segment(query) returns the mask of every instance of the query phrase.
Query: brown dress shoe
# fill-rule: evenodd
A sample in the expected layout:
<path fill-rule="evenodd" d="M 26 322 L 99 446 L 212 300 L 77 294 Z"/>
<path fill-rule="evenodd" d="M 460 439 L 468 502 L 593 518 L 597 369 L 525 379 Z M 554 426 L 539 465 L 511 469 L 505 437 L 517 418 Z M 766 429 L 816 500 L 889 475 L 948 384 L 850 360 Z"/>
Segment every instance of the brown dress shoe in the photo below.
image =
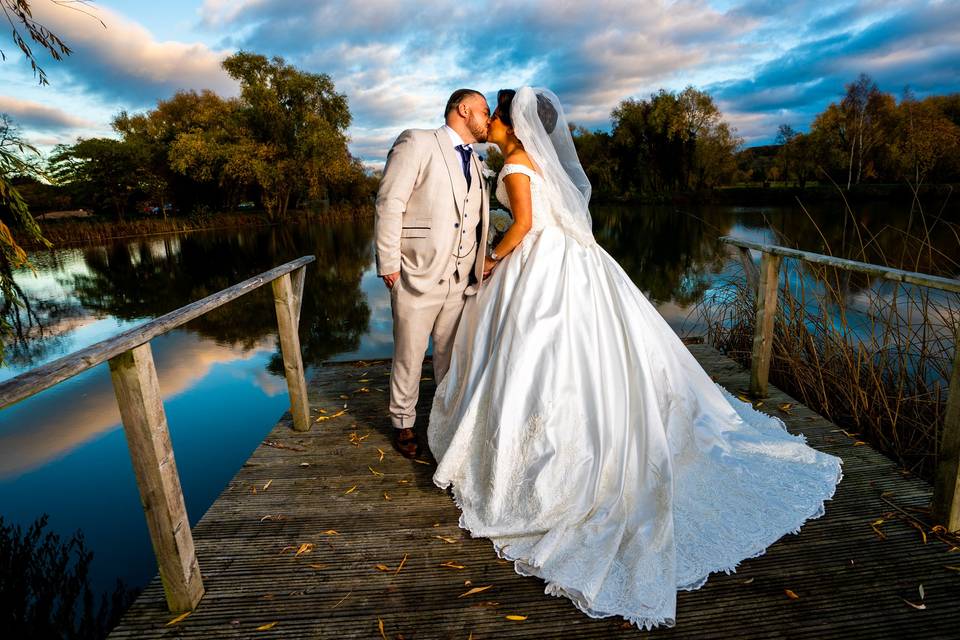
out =
<path fill-rule="evenodd" d="M 395 449 L 406 458 L 411 459 L 415 458 L 419 455 L 420 449 L 418 438 L 415 432 L 412 428 L 393 428 L 392 443 Z"/>

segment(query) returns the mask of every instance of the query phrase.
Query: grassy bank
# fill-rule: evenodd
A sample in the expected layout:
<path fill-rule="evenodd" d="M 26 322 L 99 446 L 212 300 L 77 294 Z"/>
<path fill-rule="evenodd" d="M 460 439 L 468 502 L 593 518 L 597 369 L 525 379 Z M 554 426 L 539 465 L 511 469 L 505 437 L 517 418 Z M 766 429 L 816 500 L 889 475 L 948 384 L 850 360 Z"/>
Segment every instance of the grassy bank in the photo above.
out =
<path fill-rule="evenodd" d="M 911 285 L 889 283 L 880 286 L 857 274 L 785 259 L 774 331 L 771 382 L 846 430 L 850 436 L 870 443 L 911 471 L 929 480 L 935 470 L 944 421 L 948 382 L 955 348 L 954 325 L 960 317 L 960 296 Z M 701 305 L 711 343 L 742 364 L 749 366 L 755 319 L 755 296 L 741 277 L 728 282 L 730 294 Z M 956 274 L 955 256 L 938 261 L 945 266 L 941 275 Z"/>
<path fill-rule="evenodd" d="M 98 217 L 49 220 L 39 220 L 43 234 L 55 247 L 60 247 L 93 244 L 152 235 L 218 229 L 271 226 L 277 224 L 321 223 L 373 217 L 373 206 L 336 205 L 323 212 L 292 211 L 283 222 L 270 222 L 263 213 L 221 213 L 186 216 L 173 216 L 166 218 L 137 218 L 121 221 Z M 30 250 L 43 249 L 37 242 L 24 247 Z"/>

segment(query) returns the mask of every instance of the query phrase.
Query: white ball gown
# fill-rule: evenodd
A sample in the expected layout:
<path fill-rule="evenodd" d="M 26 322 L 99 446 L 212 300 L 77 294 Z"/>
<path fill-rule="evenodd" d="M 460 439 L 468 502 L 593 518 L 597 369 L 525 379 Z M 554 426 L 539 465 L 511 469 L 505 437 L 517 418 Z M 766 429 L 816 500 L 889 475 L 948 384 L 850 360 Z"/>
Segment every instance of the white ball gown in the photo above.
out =
<path fill-rule="evenodd" d="M 590 617 L 619 615 L 643 628 L 675 624 L 676 590 L 701 588 L 711 572 L 732 572 L 742 560 L 756 556 L 786 533 L 797 532 L 806 520 L 820 516 L 841 477 L 841 460 L 808 447 L 803 437 L 789 434 L 781 421 L 753 409 L 714 383 L 647 299 L 608 253 L 589 238 L 569 234 L 546 193 L 548 186 L 541 175 L 521 165 L 505 165 L 498 180 L 497 199 L 507 203 L 502 177 L 518 171 L 530 177 L 534 226 L 467 303 L 458 329 L 450 370 L 437 387 L 428 430 L 429 445 L 438 463 L 433 482 L 451 489 L 461 512 L 460 525 L 474 536 L 489 538 L 500 556 L 514 561 L 517 573 L 543 578 L 548 594 L 565 596 Z"/>

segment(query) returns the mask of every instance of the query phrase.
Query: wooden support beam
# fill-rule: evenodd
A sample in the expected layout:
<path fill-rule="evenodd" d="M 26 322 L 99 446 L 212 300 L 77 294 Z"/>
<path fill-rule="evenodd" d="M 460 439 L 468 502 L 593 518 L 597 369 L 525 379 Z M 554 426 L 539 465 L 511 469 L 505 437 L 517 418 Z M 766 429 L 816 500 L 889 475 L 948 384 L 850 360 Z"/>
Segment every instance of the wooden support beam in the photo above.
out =
<path fill-rule="evenodd" d="M 193 610 L 204 594 L 204 590 L 171 442 L 150 345 L 145 343 L 110 359 L 109 366 L 145 515 L 169 608 L 173 613 Z"/>
<path fill-rule="evenodd" d="M 299 319 L 300 297 L 294 289 L 294 284 L 290 274 L 286 274 L 272 282 L 285 375 L 287 382 L 294 427 L 296 431 L 307 431 L 310 427 L 309 407 L 298 329 Z M 302 286 L 303 279 L 301 276 L 298 288 Z"/>
<path fill-rule="evenodd" d="M 301 314 L 303 294 L 305 282 L 306 268 L 305 266 L 292 272 L 291 275 L 292 288 L 294 303 L 292 311 L 293 316 L 297 321 L 298 327 Z"/>
<path fill-rule="evenodd" d="M 955 352 L 948 394 L 946 412 L 941 440 L 934 486 L 933 513 L 938 523 L 943 523 L 951 533 L 960 530 L 960 329 L 955 334 Z"/>
<path fill-rule="evenodd" d="M 759 272 L 758 268 L 753 261 L 750 249 L 742 247 L 737 247 L 740 259 L 748 286 L 756 294 L 759 282 Z"/>
<path fill-rule="evenodd" d="M 766 397 L 771 360 L 775 316 L 778 294 L 780 257 L 764 252 L 761 259 L 756 307 L 755 330 L 752 349 L 750 393 L 755 397 L 760 398 Z"/>

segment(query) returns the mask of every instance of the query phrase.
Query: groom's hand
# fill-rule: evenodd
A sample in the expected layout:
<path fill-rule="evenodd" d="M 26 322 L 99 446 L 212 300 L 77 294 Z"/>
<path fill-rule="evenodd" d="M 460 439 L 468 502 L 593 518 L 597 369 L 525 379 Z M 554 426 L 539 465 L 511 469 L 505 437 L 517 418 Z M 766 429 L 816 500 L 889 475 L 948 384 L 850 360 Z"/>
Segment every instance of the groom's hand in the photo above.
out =
<path fill-rule="evenodd" d="M 483 277 L 486 279 L 490 275 L 497 263 L 488 257 L 485 257 L 484 260 L 483 273 Z"/>
<path fill-rule="evenodd" d="M 394 273 L 381 276 L 388 289 L 392 289 L 394 285 L 400 276 L 400 271 Z"/>

